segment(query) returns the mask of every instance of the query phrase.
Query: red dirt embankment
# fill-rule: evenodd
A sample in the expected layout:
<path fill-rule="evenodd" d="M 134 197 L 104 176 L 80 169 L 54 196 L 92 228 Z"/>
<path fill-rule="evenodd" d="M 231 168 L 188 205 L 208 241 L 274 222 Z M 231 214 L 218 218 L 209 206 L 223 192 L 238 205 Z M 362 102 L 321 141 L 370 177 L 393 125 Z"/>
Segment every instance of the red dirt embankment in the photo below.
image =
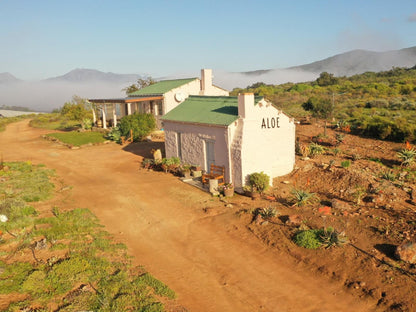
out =
<path fill-rule="evenodd" d="M 115 235 L 116 239 L 126 244 L 135 264 L 144 266 L 148 271 L 174 289 L 178 296 L 178 303 L 190 311 L 311 311 L 371 311 L 375 309 L 375 302 L 361 300 L 344 291 L 341 284 L 332 283 L 309 272 L 302 266 L 297 266 L 281 252 L 263 243 L 248 230 L 235 213 L 235 207 L 254 205 L 243 197 L 236 201 L 234 208 L 225 208 L 222 203 L 197 189 L 182 183 L 174 176 L 139 169 L 142 156 L 149 152 L 149 146 L 141 143 L 130 145 L 128 151 L 115 144 L 86 147 L 75 150 L 42 139 L 41 135 L 49 131 L 30 128 L 27 120 L 7 126 L 7 131 L 0 133 L 0 148 L 4 161 L 30 160 L 34 163 L 42 163 L 53 169 L 62 180 L 62 188 L 73 186 L 65 200 L 55 204 L 62 208 L 87 207 L 95 213 L 109 232 Z"/>

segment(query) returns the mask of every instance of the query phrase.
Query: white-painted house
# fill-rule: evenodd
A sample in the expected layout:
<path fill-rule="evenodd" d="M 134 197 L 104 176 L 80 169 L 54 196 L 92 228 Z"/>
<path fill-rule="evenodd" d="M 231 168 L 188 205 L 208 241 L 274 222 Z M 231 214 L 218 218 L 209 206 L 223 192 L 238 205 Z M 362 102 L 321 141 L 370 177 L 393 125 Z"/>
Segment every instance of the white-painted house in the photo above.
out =
<path fill-rule="evenodd" d="M 117 125 L 117 121 L 124 116 L 136 113 L 150 113 L 154 114 L 160 127 L 159 118 L 183 102 L 188 96 L 193 95 L 229 96 L 229 91 L 213 85 L 212 69 L 201 69 L 201 79 L 197 78 L 192 78 L 169 80 L 163 80 L 132 93 L 128 97 L 119 99 L 89 99 L 90 102 L 95 104 L 100 110 L 100 116 L 104 129 L 109 124 L 112 126 Z"/>
<path fill-rule="evenodd" d="M 211 163 L 225 167 L 225 182 L 233 182 L 237 191 L 241 191 L 251 173 L 263 171 L 271 177 L 280 176 L 292 172 L 295 162 L 295 121 L 261 97 L 256 97 L 248 92 L 237 97 L 223 96 L 190 96 L 182 103 L 161 118 L 165 132 L 165 143 L 166 157 L 180 157 L 184 163 L 201 165 L 204 170 L 209 171 Z"/>

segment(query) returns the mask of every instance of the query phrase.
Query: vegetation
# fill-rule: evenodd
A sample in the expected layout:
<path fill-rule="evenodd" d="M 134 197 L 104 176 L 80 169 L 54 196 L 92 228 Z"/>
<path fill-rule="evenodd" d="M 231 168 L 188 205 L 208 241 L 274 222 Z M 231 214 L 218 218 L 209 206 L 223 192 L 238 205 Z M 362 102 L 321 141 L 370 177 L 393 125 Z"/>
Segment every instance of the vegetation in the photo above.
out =
<path fill-rule="evenodd" d="M 273 207 L 269 207 L 265 208 L 261 208 L 258 212 L 261 217 L 266 220 L 274 217 L 278 215 L 279 213 L 277 209 Z"/>
<path fill-rule="evenodd" d="M 136 83 L 129 86 L 121 90 L 124 91 L 125 91 L 127 96 L 132 93 L 137 91 L 141 89 L 156 83 L 156 82 L 152 77 L 149 77 L 145 78 L 139 78 Z"/>
<path fill-rule="evenodd" d="M 321 235 L 323 231 L 322 230 L 314 229 L 310 229 L 308 230 L 303 230 L 298 232 L 294 237 L 294 241 L 298 246 L 303 247 L 309 249 L 315 249 L 320 248 L 322 244 L 320 240 L 320 235 Z"/>
<path fill-rule="evenodd" d="M 39 114 L 34 116 L 30 122 L 30 126 L 37 128 L 66 131 L 71 130 L 77 129 L 79 126 L 79 122 L 72 120 L 70 120 L 59 113 L 51 113 L 47 114 Z"/>
<path fill-rule="evenodd" d="M 249 184 L 254 192 L 255 191 L 262 193 L 267 190 L 270 184 L 270 177 L 266 174 L 264 172 L 260 172 L 258 173 L 254 173 L 250 174 L 249 179 Z"/>
<path fill-rule="evenodd" d="M 294 206 L 303 206 L 318 198 L 317 197 L 315 193 L 313 193 L 309 192 L 302 189 L 293 189 L 292 192 L 294 202 Z"/>
<path fill-rule="evenodd" d="M 402 166 L 408 166 L 415 162 L 416 156 L 416 150 L 413 148 L 404 148 L 397 153 L 397 157 L 400 159 Z"/>
<path fill-rule="evenodd" d="M 370 72 L 349 77 L 335 77 L 329 73 L 321 73 L 320 77 L 314 81 L 293 84 L 289 83 L 278 85 L 267 85 L 263 83 L 257 83 L 244 89 L 237 88 L 232 91 L 231 96 L 243 92 L 251 92 L 263 96 L 285 112 L 295 117 L 302 117 L 312 115 L 325 119 L 332 115 L 336 119 L 349 123 L 352 133 L 376 138 L 402 142 L 407 141 L 415 141 L 416 137 L 416 66 L 412 68 L 395 68 L 391 70 L 376 73 Z"/>
<path fill-rule="evenodd" d="M 344 234 L 337 231 L 331 227 L 320 229 L 314 229 L 302 230 L 296 233 L 294 237 L 294 241 L 298 246 L 303 247 L 309 249 L 316 249 L 322 247 L 327 248 L 343 246 L 348 242 L 348 238 Z"/>
<path fill-rule="evenodd" d="M 48 137 L 53 137 L 66 144 L 72 145 L 75 146 L 79 146 L 87 144 L 93 144 L 102 143 L 106 140 L 103 134 L 104 133 L 94 132 L 81 132 L 71 131 L 73 132 L 55 133 L 47 134 Z"/>
<path fill-rule="evenodd" d="M 10 304 L 6 311 L 31 311 L 35 305 L 37 311 L 47 311 L 52 303 L 60 311 L 134 311 L 163 311 L 163 305 L 154 295 L 170 298 L 176 298 L 174 292 L 141 268 L 132 268 L 124 245 L 113 242 L 109 233 L 105 232 L 95 216 L 88 209 L 76 209 L 62 212 L 58 207 L 53 207 L 51 216 L 41 217 L 27 202 L 32 200 L 33 188 L 37 188 L 41 199 L 51 197 L 53 189 L 48 179 L 54 173 L 42 166 L 34 166 L 28 162 L 21 163 L 4 163 L 0 174 L 8 182 L 0 184 L 0 213 L 7 216 L 9 220 L 0 222 L 0 230 L 8 235 L 3 235 L 0 244 L 2 252 L 0 256 L 0 294 L 20 293 L 25 295 L 21 300 Z M 31 255 L 32 260 L 20 260 L 23 254 Z"/>
<path fill-rule="evenodd" d="M 61 110 L 61 115 L 65 117 L 69 120 L 76 121 L 80 123 L 82 129 L 90 129 L 92 126 L 92 108 L 90 104 L 88 104 L 87 100 L 75 95 L 71 102 L 66 102 Z"/>
<path fill-rule="evenodd" d="M 152 132 L 156 127 L 156 122 L 155 118 L 153 114 L 142 114 L 138 113 L 140 114 L 135 114 L 124 116 L 120 121 L 119 127 L 121 136 L 130 137 L 130 130 L 133 130 L 133 141 L 137 142 L 138 141 L 142 140 Z"/>
<path fill-rule="evenodd" d="M 21 116 L 11 117 L 6 117 L 0 118 L 0 131 L 4 131 L 5 130 L 7 125 L 11 123 L 34 117 L 34 115 L 19 115 Z"/>

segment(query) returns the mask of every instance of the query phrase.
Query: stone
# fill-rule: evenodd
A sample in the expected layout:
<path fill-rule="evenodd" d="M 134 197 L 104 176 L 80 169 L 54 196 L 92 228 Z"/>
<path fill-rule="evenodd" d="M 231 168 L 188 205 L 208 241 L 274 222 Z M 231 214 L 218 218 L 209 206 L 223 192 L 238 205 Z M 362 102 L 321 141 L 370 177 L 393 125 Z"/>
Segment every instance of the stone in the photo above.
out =
<path fill-rule="evenodd" d="M 269 221 L 265 220 L 267 221 L 264 221 L 260 224 L 263 226 L 269 224 Z"/>
<path fill-rule="evenodd" d="M 232 204 L 228 204 L 227 203 L 226 208 L 233 208 L 233 205 Z"/>
<path fill-rule="evenodd" d="M 350 210 L 352 209 L 351 205 L 346 202 L 334 198 L 334 199 L 331 200 L 331 206 L 333 209 L 344 210 Z"/>
<path fill-rule="evenodd" d="M 46 238 L 44 238 L 40 240 L 36 242 L 35 242 L 34 246 L 35 244 L 34 248 L 37 250 L 47 249 L 48 247 Z"/>
<path fill-rule="evenodd" d="M 416 263 L 416 242 L 408 241 L 406 241 L 396 248 L 396 250 L 395 254 L 397 258 L 405 262 L 412 264 Z"/>

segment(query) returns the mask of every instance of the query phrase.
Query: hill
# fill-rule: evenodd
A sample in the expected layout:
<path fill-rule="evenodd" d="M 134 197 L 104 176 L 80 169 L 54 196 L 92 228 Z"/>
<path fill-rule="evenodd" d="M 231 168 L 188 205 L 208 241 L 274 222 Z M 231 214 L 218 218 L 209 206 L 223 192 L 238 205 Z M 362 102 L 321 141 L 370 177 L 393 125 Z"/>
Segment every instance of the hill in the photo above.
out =
<path fill-rule="evenodd" d="M 44 81 L 53 82 L 72 82 L 76 83 L 85 82 L 94 82 L 117 83 L 129 83 L 135 81 L 142 76 L 135 74 L 119 74 L 108 72 L 107 73 L 92 69 L 75 69 L 61 76 L 56 77 L 47 79 Z"/>
<path fill-rule="evenodd" d="M 337 78 L 330 74 L 322 75 L 314 81 L 305 83 L 289 83 L 278 85 L 268 85 L 264 83 L 257 83 L 244 89 L 236 88 L 230 94 L 234 95 L 244 92 L 252 92 L 258 95 L 264 96 L 278 107 L 294 117 L 301 118 L 310 116 L 321 117 L 325 114 L 314 108 L 325 107 L 327 118 L 348 123 L 354 133 L 377 138 L 403 142 L 407 140 L 416 141 L 416 66 L 411 68 L 395 68 L 391 70 L 376 73 L 370 72 L 349 77 Z M 302 108 L 308 102 L 308 111 Z"/>
<path fill-rule="evenodd" d="M 3 72 L 5 73 L 0 73 L 0 84 L 4 84 L 11 83 L 19 82 L 20 80 L 16 78 L 16 77 L 11 74 L 7 72 Z"/>
<path fill-rule="evenodd" d="M 315 73 L 328 72 L 333 74 L 336 76 L 349 76 L 362 73 L 369 71 L 375 72 L 388 70 L 394 67 L 411 67 L 416 65 L 416 47 L 413 47 L 404 49 L 384 52 L 375 52 L 363 50 L 356 50 L 336 55 L 323 60 L 299 66 L 291 67 L 289 69 L 301 70 Z"/>

